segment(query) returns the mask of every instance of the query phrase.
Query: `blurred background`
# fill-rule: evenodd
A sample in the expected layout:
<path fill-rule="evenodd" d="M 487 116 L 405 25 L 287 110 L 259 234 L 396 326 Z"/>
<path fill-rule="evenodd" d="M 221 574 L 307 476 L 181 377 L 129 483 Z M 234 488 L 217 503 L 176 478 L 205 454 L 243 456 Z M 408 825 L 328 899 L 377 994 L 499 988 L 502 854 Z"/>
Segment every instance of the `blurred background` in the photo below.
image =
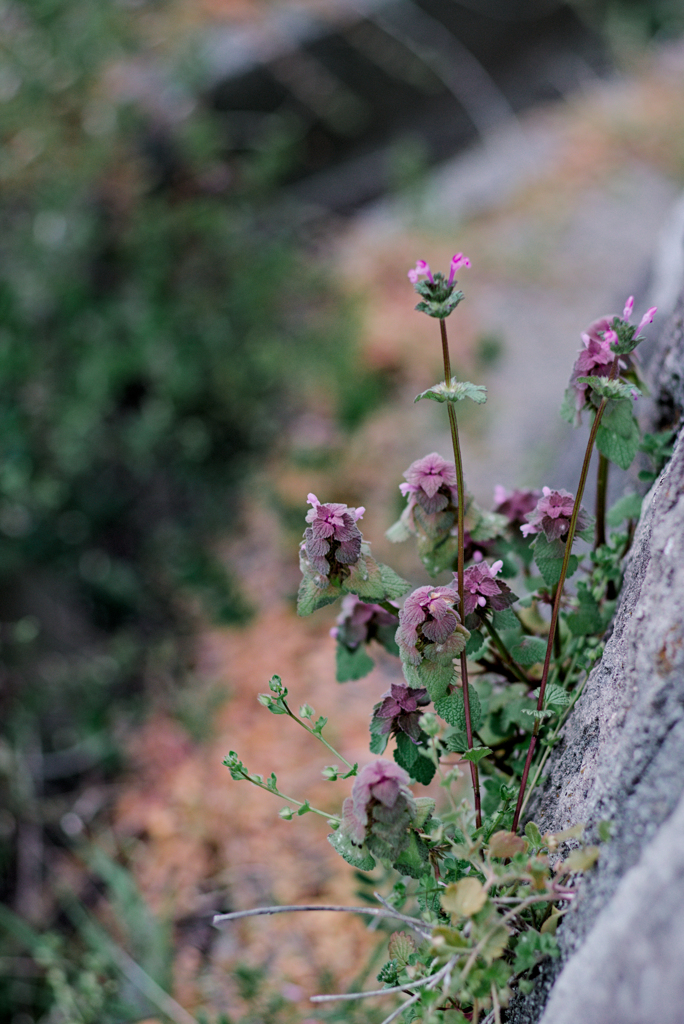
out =
<path fill-rule="evenodd" d="M 368 508 L 362 526 L 376 553 L 418 586 L 428 581 L 413 550 L 383 539 L 401 506 L 398 485 L 409 462 L 433 450 L 450 454 L 442 408 L 411 399 L 442 376 L 436 324 L 416 314 L 406 271 L 419 257 L 445 269 L 454 251 L 465 251 L 474 265 L 461 273 L 466 301 L 449 323 L 454 366 L 489 388 L 488 404 L 463 417 L 467 485 L 490 508 L 494 484 L 575 487 L 577 438 L 556 415 L 584 327 L 635 294 L 638 314 L 654 302 L 666 316 L 681 279 L 684 161 L 684 7 L 672 0 L 1 0 L 0 19 L 0 1016 L 13 1024 L 80 1024 L 150 1020 L 206 1024 L 380 1020 L 388 1010 L 368 1006 L 312 1012 L 307 997 L 372 979 L 384 958 L 386 933 L 324 915 L 253 920 L 216 931 L 212 913 L 276 902 L 359 902 L 383 881 L 354 873 L 327 845 L 324 820 L 279 820 L 279 801 L 232 781 L 221 758 L 235 748 L 252 771 L 277 772 L 282 790 L 336 811 L 350 784 L 322 782 L 323 757 L 255 703 L 276 671 L 294 698 L 329 716 L 331 737 L 350 760 L 366 760 L 369 710 L 398 670 L 381 652 L 369 678 L 340 686 L 334 681 L 333 608 L 304 621 L 294 617 L 298 550 L 308 494 Z"/>

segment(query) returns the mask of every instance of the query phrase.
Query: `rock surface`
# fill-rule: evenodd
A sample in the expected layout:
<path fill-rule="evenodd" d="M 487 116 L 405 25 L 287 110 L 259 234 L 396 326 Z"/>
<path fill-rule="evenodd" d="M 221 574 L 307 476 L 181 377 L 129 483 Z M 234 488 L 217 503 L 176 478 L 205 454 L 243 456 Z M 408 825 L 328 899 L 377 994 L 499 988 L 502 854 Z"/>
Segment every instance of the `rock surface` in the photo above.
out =
<path fill-rule="evenodd" d="M 510 1008 L 509 1021 L 522 1024 L 634 1024 L 652 1019 L 664 1024 L 684 1021 L 684 673 L 684 434 L 680 431 L 672 459 L 646 498 L 632 548 L 612 634 L 548 763 L 529 813 L 543 830 L 558 830 L 580 821 L 587 823 L 589 838 L 598 841 L 597 825 L 609 820 L 613 837 L 602 846 L 598 865 L 583 882 L 577 900 L 558 931 L 562 960 L 545 964 L 533 992 Z M 684 291 L 652 357 L 652 378 L 660 423 L 674 423 L 684 407 Z"/>

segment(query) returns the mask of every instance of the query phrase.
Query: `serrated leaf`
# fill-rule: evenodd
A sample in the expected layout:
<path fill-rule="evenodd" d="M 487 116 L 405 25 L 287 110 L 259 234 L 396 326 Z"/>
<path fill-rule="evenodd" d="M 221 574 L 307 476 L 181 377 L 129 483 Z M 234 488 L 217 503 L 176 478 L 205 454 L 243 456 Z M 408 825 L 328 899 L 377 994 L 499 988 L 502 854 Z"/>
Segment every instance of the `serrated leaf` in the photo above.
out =
<path fill-rule="evenodd" d="M 461 756 L 462 760 L 465 760 L 477 764 L 485 757 L 492 753 L 492 750 L 488 746 L 473 748 L 464 752 Z"/>
<path fill-rule="evenodd" d="M 426 843 L 418 836 L 414 830 L 410 830 L 408 845 L 393 862 L 393 866 L 402 874 L 418 879 L 430 871 L 429 852 Z"/>
<path fill-rule="evenodd" d="M 629 403 L 611 403 L 615 408 L 607 407 L 597 432 L 596 443 L 599 450 L 604 456 L 624 470 L 628 469 L 640 447 L 640 432 Z"/>
<path fill-rule="evenodd" d="M 405 932 L 394 932 L 390 937 L 388 945 L 388 949 L 389 957 L 397 960 L 400 966 L 405 966 L 408 962 L 410 955 L 416 951 L 416 943 L 412 936 Z"/>
<path fill-rule="evenodd" d="M 551 684 L 546 687 L 545 696 L 545 706 L 553 704 L 559 706 L 569 706 L 571 699 L 571 695 L 562 687 L 556 684 Z"/>
<path fill-rule="evenodd" d="M 436 766 L 431 760 L 420 753 L 420 749 L 404 732 L 398 732 L 396 739 L 396 747 L 393 753 L 394 760 L 410 774 L 415 781 L 427 786 L 436 773 Z"/>
<path fill-rule="evenodd" d="M 368 850 L 365 844 L 360 847 L 354 846 L 347 835 L 341 829 L 338 830 L 328 835 L 328 840 L 333 847 L 343 858 L 347 863 L 361 871 L 372 871 L 376 864 L 375 860 Z"/>
<path fill-rule="evenodd" d="M 448 884 L 441 897 L 441 904 L 443 909 L 457 919 L 461 917 L 471 917 L 482 909 L 487 901 L 487 892 L 481 882 L 473 877 L 466 877 L 457 882 Z"/>
<path fill-rule="evenodd" d="M 534 560 L 542 575 L 548 588 L 552 588 L 559 582 L 563 559 L 563 549 L 561 541 L 549 543 L 541 532 L 537 537 L 533 547 L 534 553 Z M 577 556 L 571 555 L 569 559 L 567 578 L 571 577 L 576 570 L 579 563 Z"/>
<path fill-rule="evenodd" d="M 463 693 L 460 689 L 452 693 L 444 695 L 434 702 L 435 712 L 450 725 L 464 732 L 466 728 L 465 710 Z M 482 713 L 479 698 L 473 687 L 470 685 L 468 690 L 471 721 L 471 726 L 474 731 L 479 727 L 482 719 Z"/>
<path fill-rule="evenodd" d="M 511 630 L 521 631 L 521 626 L 520 621 L 514 611 L 510 607 L 499 611 L 494 611 L 492 621 L 495 628 L 499 633 L 513 631 Z"/>
<path fill-rule="evenodd" d="M 383 600 L 385 596 L 385 592 L 380 568 L 373 558 L 367 555 L 360 555 L 357 562 L 352 566 L 348 577 L 343 581 L 342 588 L 345 592 L 354 594 L 366 601 L 373 602 Z"/>
<path fill-rule="evenodd" d="M 367 653 L 363 644 L 359 644 L 355 649 L 350 649 L 344 644 L 338 642 L 336 652 L 336 680 L 341 683 L 360 679 L 367 675 L 374 667 L 374 663 Z"/>
<path fill-rule="evenodd" d="M 382 563 L 377 563 L 380 571 L 381 580 L 384 590 L 384 600 L 396 600 L 405 594 L 411 587 L 410 583 L 397 574 L 392 568 Z"/>
<path fill-rule="evenodd" d="M 389 738 L 389 732 L 382 733 L 381 730 L 386 723 L 386 720 L 377 718 L 373 715 L 370 722 L 370 732 L 371 736 L 370 743 L 370 752 L 380 756 L 386 749 Z M 379 707 L 379 704 L 374 707 Z"/>
<path fill-rule="evenodd" d="M 430 697 L 433 701 L 441 697 L 455 678 L 455 671 L 452 664 L 442 665 L 424 659 L 415 671 L 418 681 L 418 686 L 426 688 Z"/>
<path fill-rule="evenodd" d="M 467 381 L 459 381 L 453 377 L 448 384 L 443 382 L 430 388 L 416 396 L 414 403 L 424 399 L 429 399 L 440 403 L 449 402 L 455 403 L 468 398 L 480 405 L 487 401 L 486 386 L 476 385 Z"/>
<path fill-rule="evenodd" d="M 518 644 L 512 648 L 511 655 L 516 662 L 523 666 L 528 666 L 539 663 L 544 661 L 547 649 L 547 641 L 538 637 L 527 636 Z"/>
<path fill-rule="evenodd" d="M 330 583 L 324 588 L 318 587 L 310 577 L 303 577 L 300 583 L 297 600 L 297 614 L 303 617 L 311 614 L 316 610 L 334 602 L 342 595 L 342 591 L 336 584 Z"/>
<path fill-rule="evenodd" d="M 628 400 L 641 395 L 641 391 L 635 385 L 626 383 L 618 379 L 612 379 L 604 377 L 592 376 L 586 377 L 577 377 L 577 384 L 586 384 L 599 396 L 614 401 Z"/>
<path fill-rule="evenodd" d="M 643 499 L 640 495 L 633 493 L 624 496 L 616 501 L 607 512 L 606 516 L 606 520 L 609 526 L 616 527 L 620 525 L 625 519 L 634 519 L 638 520 L 640 516 Z"/>

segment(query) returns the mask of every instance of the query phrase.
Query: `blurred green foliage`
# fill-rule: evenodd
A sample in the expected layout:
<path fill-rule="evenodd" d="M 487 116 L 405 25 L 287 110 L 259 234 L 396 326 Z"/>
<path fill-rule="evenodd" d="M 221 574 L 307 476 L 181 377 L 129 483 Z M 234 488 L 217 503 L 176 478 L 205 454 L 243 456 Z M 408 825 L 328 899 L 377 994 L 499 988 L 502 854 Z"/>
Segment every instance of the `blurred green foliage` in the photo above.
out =
<path fill-rule="evenodd" d="M 342 426 L 353 426 L 377 399 L 381 382 L 358 370 L 353 346 L 354 316 L 325 270 L 309 257 L 275 200 L 287 146 L 280 136 L 256 153 L 230 153 L 219 118 L 184 84 L 170 48 L 155 42 L 149 16 L 164 17 L 163 2 L 126 4 L 108 0 L 11 0 L 0 3 L 0 681 L 0 793 L 8 817 L 0 822 L 2 895 L 42 877 L 19 872 L 11 849 L 21 841 L 23 819 L 61 841 L 59 808 L 44 800 L 76 791 L 85 779 L 104 778 L 118 765 L 117 725 L 143 704 L 147 691 L 163 698 L 188 669 L 198 612 L 222 623 L 240 623 L 251 610 L 216 552 L 216 541 L 239 522 L 241 497 L 254 472 L 284 446 L 287 424 L 301 413 L 311 394 L 323 395 Z"/>

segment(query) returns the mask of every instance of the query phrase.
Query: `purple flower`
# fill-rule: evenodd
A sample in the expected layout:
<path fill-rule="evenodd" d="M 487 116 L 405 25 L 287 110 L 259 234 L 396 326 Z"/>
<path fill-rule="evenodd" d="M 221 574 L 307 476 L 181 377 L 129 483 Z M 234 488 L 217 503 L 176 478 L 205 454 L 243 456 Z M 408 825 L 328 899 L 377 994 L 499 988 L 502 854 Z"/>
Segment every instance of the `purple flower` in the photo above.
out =
<path fill-rule="evenodd" d="M 400 731 L 408 735 L 414 743 L 418 743 L 421 733 L 419 722 L 421 713 L 418 709 L 429 704 L 430 700 L 426 688 L 410 688 L 403 684 L 392 683 L 390 691 L 384 694 L 381 703 L 375 706 L 373 718 L 378 719 L 386 719 L 379 731 L 383 734 L 390 733 L 394 735 Z"/>
<path fill-rule="evenodd" d="M 362 844 L 372 823 L 372 813 L 374 806 L 379 804 L 390 812 L 396 810 L 398 818 L 405 810 L 407 805 L 415 807 L 413 795 L 408 787 L 409 777 L 405 770 L 393 762 L 380 758 L 365 766 L 354 781 L 351 797 L 346 798 L 343 805 L 343 822 L 342 827 L 356 845 Z"/>
<path fill-rule="evenodd" d="M 447 660 L 460 652 L 469 633 L 461 624 L 461 619 L 454 606 L 458 601 L 458 595 L 453 588 L 442 586 L 436 587 L 424 586 L 415 590 L 408 597 L 400 614 L 400 625 L 396 635 L 396 640 L 402 654 L 412 665 L 420 665 L 425 648 L 436 644 L 439 648 L 439 655 Z"/>
<path fill-rule="evenodd" d="M 362 536 L 356 524 L 366 511 L 363 507 L 355 509 L 339 503 L 321 504 L 315 495 L 310 493 L 306 500 L 314 507 L 307 513 L 306 521 L 311 524 L 305 531 L 303 547 L 309 562 L 322 576 L 328 576 L 336 564 L 344 566 L 354 564 L 358 559 L 361 548 Z"/>
<path fill-rule="evenodd" d="M 395 616 L 379 605 L 365 603 L 353 594 L 347 594 L 342 600 L 342 611 L 336 620 L 338 625 L 331 630 L 331 635 L 349 648 L 353 649 L 375 638 L 379 628 L 397 626 L 399 608 Z"/>
<path fill-rule="evenodd" d="M 495 561 L 490 567 L 485 561 L 480 561 L 466 569 L 464 575 L 464 617 L 470 615 L 478 608 L 484 609 L 488 607 L 496 611 L 500 611 L 510 606 L 514 600 L 511 590 L 503 581 L 495 579 L 503 566 L 503 560 Z"/>
<path fill-rule="evenodd" d="M 518 489 L 508 492 L 502 485 L 496 485 L 494 492 L 495 512 L 506 516 L 511 525 L 521 525 L 525 520 L 525 515 L 533 510 L 541 496 L 541 491 L 534 489 L 522 490 Z"/>
<path fill-rule="evenodd" d="M 416 284 L 420 276 L 427 276 L 430 283 L 434 283 L 434 279 L 428 263 L 424 260 L 418 260 L 415 269 L 408 270 L 408 277 L 412 284 Z"/>
<path fill-rule="evenodd" d="M 643 316 L 636 330 L 636 335 L 638 336 L 646 325 L 652 323 L 656 312 L 657 312 L 657 307 L 650 307 L 647 311 Z"/>
<path fill-rule="evenodd" d="M 544 486 L 542 495 L 535 509 L 526 516 L 528 522 L 520 528 L 522 533 L 525 537 L 543 531 L 548 542 L 558 540 L 567 533 L 574 506 L 575 497 L 565 490 L 553 490 Z M 577 529 L 580 533 L 589 525 L 590 519 L 584 509 L 580 508 L 577 521 Z"/>
<path fill-rule="evenodd" d="M 446 509 L 448 505 L 458 506 L 455 464 L 446 461 L 438 453 L 434 452 L 414 462 L 404 474 L 407 483 L 400 484 L 400 491 L 404 496 L 409 495 L 409 508 L 413 507 L 417 501 L 429 515 Z"/>
<path fill-rule="evenodd" d="M 616 338 L 611 326 L 615 317 L 605 316 L 593 322 L 581 336 L 584 346 L 580 351 L 573 368 L 570 380 L 570 387 L 575 391 L 575 403 L 577 416 L 584 407 L 586 400 L 586 393 L 588 385 L 577 383 L 577 378 L 584 376 L 608 376 L 615 356 L 610 346 L 612 341 Z"/>
<path fill-rule="evenodd" d="M 623 312 L 623 320 L 628 321 L 632 315 L 634 303 L 634 296 L 630 296 L 626 302 Z"/>
<path fill-rule="evenodd" d="M 452 258 L 450 266 L 450 272 L 448 280 L 448 285 L 450 286 L 455 283 L 455 273 L 463 266 L 468 267 L 472 266 L 470 260 L 461 253 L 457 253 Z"/>

